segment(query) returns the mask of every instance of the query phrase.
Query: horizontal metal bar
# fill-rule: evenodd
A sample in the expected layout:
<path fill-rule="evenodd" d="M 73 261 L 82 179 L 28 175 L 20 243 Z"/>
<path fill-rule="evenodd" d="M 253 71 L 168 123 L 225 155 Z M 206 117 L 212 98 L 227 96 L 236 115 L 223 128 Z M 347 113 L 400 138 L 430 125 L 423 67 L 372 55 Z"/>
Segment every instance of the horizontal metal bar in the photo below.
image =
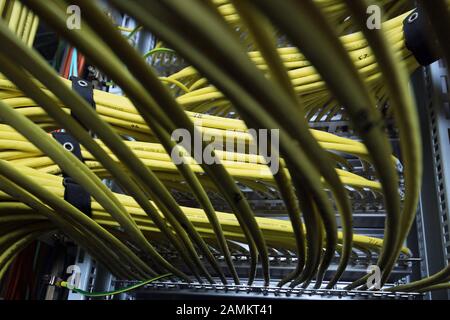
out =
<path fill-rule="evenodd" d="M 382 299 L 417 299 L 422 297 L 423 293 L 405 292 L 371 291 L 367 290 L 343 290 L 345 283 L 339 285 L 343 288 L 334 289 L 321 289 L 299 288 L 279 287 L 274 285 L 266 286 L 256 284 L 251 286 L 245 285 L 234 285 L 189 283 L 177 282 L 163 281 L 161 282 L 153 282 L 143 288 L 136 291 L 132 296 L 138 297 L 155 292 L 160 294 L 164 291 L 191 294 L 195 293 L 199 294 L 218 295 L 226 294 L 235 297 L 242 296 L 253 297 L 258 296 L 262 298 L 267 297 L 281 297 L 283 296 L 296 299 L 311 298 L 314 296 L 324 298 L 323 297 L 345 299 L 371 299 L 375 298 Z M 310 286 L 314 286 L 313 282 Z M 126 281 L 119 281 L 123 283 Z"/>

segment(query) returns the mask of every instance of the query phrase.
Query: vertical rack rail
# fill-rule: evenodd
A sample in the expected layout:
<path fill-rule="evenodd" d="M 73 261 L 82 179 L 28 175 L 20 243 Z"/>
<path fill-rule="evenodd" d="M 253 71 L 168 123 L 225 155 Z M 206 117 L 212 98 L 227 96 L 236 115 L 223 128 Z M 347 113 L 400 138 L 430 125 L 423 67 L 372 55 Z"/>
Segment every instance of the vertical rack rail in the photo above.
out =
<path fill-rule="evenodd" d="M 419 212 L 417 216 L 417 222 L 420 256 L 422 257 L 421 276 L 426 277 L 438 271 L 446 266 L 450 257 L 450 224 L 449 217 L 450 185 L 450 92 L 448 68 L 442 60 L 416 72 L 413 78 L 415 95 L 417 99 L 421 125 L 424 164 L 423 183 L 420 200 Z M 450 290 L 442 290 L 427 294 L 428 298 L 435 299 L 450 299 Z"/>

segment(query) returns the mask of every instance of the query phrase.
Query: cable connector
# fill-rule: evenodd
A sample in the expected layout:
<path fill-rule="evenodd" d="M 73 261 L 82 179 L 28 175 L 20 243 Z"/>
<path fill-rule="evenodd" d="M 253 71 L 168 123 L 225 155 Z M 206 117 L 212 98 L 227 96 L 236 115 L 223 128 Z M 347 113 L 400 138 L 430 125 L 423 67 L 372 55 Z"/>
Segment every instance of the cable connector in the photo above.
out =
<path fill-rule="evenodd" d="M 57 276 L 50 276 L 48 281 L 48 285 L 50 286 L 61 287 L 66 287 L 66 286 L 62 284 L 65 282 L 64 280 Z"/>

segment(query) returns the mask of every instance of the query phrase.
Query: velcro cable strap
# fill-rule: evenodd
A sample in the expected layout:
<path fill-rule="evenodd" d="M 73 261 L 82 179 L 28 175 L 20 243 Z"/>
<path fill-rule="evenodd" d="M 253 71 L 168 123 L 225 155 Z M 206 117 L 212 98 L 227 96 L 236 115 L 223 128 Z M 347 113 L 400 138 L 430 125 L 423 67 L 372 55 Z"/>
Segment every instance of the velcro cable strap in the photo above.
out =
<path fill-rule="evenodd" d="M 64 199 L 71 204 L 90 217 L 92 215 L 91 208 L 91 198 L 89 193 L 81 186 L 77 183 L 69 176 L 64 172 L 62 172 L 63 176 L 63 184 L 65 188 L 64 195 Z M 80 145 L 73 136 L 66 132 L 53 132 L 52 134 L 53 138 L 57 140 L 67 151 L 71 152 L 78 158 L 83 162 Z"/>
<path fill-rule="evenodd" d="M 69 79 L 72 81 L 72 89 L 76 92 L 85 100 L 95 109 L 96 107 L 93 95 L 93 88 L 94 90 L 92 83 L 83 79 L 78 77 L 73 76 Z M 71 113 L 72 117 L 78 121 L 85 129 L 87 129 L 79 119 L 76 114 L 72 111 Z"/>
<path fill-rule="evenodd" d="M 432 29 L 430 21 L 419 5 L 411 14 L 407 16 L 403 23 L 403 29 L 406 47 L 411 51 L 420 65 L 425 66 L 437 61 L 439 57 L 437 40 Z"/>

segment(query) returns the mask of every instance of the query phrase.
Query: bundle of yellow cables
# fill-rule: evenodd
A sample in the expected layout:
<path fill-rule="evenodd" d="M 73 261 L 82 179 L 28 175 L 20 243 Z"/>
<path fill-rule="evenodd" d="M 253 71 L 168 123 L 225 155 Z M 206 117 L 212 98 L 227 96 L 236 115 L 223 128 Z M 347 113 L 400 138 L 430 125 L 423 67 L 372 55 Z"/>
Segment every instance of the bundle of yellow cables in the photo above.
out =
<path fill-rule="evenodd" d="M 37 30 L 39 23 L 39 18 L 31 11 L 19 1 L 15 0 L 7 1 L 9 0 L 0 0 L 0 15 L 5 22 L 7 22 L 9 28 L 21 39 L 29 46 L 32 46 L 34 41 Z"/>
<path fill-rule="evenodd" d="M 216 282 L 216 277 L 226 284 L 230 275 L 235 283 L 240 283 L 230 252 L 246 245 L 250 256 L 248 283 L 252 283 L 260 262 L 265 284 L 270 284 L 269 248 L 294 251 L 298 258 L 296 268 L 278 284 L 307 285 L 315 278 L 315 288 L 321 287 L 324 275 L 338 251 L 339 267 L 327 284 L 329 289 L 338 282 L 355 250 L 376 254 L 384 285 L 400 254 L 412 254 L 402 245 L 414 220 L 421 178 L 421 152 L 416 111 L 406 76 L 419 66 L 405 45 L 402 23 L 410 13 L 404 1 L 381 1 L 393 17 L 383 23 L 381 30 L 369 32 L 364 28 L 366 1 L 334 0 L 274 1 L 224 0 L 109 1 L 118 9 L 134 17 L 192 65 L 164 78 L 159 77 L 95 3 L 89 0 L 71 0 L 82 9 L 83 30 L 68 30 L 64 16 L 68 0 L 39 1 L 21 0 L 19 6 L 43 19 L 116 83 L 127 96 L 121 97 L 94 89 L 95 109 L 70 89 L 70 82 L 59 77 L 39 54 L 21 40 L 23 33 L 0 21 L 0 72 L 4 75 L 0 80 L 0 207 L 0 278 L 18 253 L 40 235 L 58 230 L 65 233 L 118 276 L 125 279 L 146 279 L 159 273 L 168 272 L 185 281 Z M 195 160 L 213 140 L 231 138 L 247 146 L 252 143 L 251 129 L 277 129 L 279 134 L 279 171 L 271 172 L 262 154 L 233 150 L 213 152 L 214 164 L 199 163 Z M 384 240 L 353 234 L 350 190 L 370 190 L 383 197 L 387 214 Z M 284 201 L 289 221 L 256 217 L 237 182 L 259 191 L 274 187 Z M 387 99 L 399 133 L 406 196 L 402 203 L 399 193 L 398 159 L 394 157 L 385 131 L 380 107 Z M 308 128 L 308 119 L 332 118 L 343 113 L 361 142 Z M 91 217 L 64 200 L 62 172 L 70 176 L 91 195 Z M 200 151 L 181 149 L 186 162 L 178 164 L 169 156 L 177 145 L 170 135 L 181 127 L 192 135 L 203 134 Z M 48 133 L 63 127 L 80 142 L 83 162 L 59 145 Z M 442 275 L 389 290 L 426 290 L 449 279 L 445 269 Z M 159 244 L 170 245 L 185 262 L 185 270 L 174 266 L 157 249 Z M 190 192 L 200 208 L 181 207 L 174 198 L 172 188 Z M 207 191 L 215 191 L 226 201 L 232 213 L 216 212 Z M 346 158 L 358 158 L 367 170 L 364 177 L 354 173 Z M 101 182 L 103 178 L 114 178 L 126 194 L 113 193 Z M 211 246 L 224 255 L 227 271 L 220 267 Z M 284 34 L 290 43 L 278 48 L 275 38 Z M 342 230 L 337 228 L 335 211 L 341 216 Z M 365 285 L 364 278 L 349 287 Z M 76 114 L 83 127 L 68 113 Z M 235 118 L 223 117 L 232 110 Z M 95 140 L 85 128 L 95 134 Z"/>

